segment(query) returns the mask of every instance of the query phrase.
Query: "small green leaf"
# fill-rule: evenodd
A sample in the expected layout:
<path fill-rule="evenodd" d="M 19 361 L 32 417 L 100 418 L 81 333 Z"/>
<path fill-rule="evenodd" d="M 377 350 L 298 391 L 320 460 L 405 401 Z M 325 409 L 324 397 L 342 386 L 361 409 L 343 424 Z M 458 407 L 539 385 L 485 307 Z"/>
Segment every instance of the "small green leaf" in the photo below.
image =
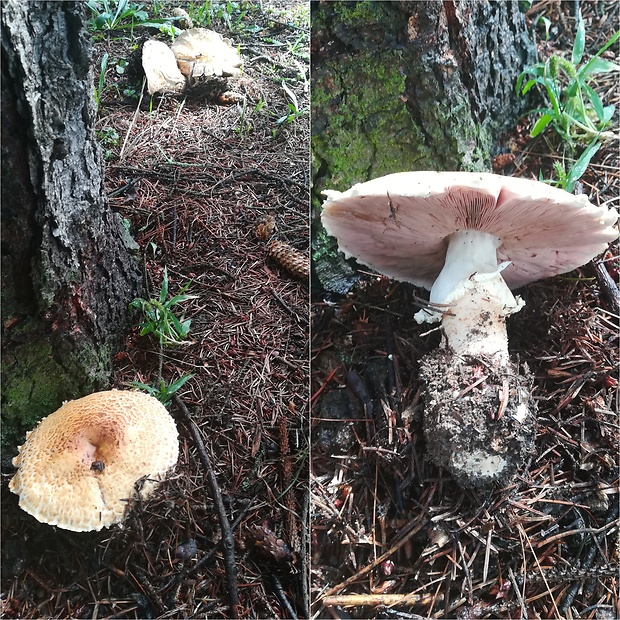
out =
<path fill-rule="evenodd" d="M 577 80 L 571 80 L 565 89 L 565 93 L 567 97 L 575 97 L 580 87 L 581 86 Z"/>
<path fill-rule="evenodd" d="M 132 381 L 128 383 L 129 386 L 134 387 L 147 392 L 152 396 L 153 396 L 160 391 L 158 389 L 146 384 L 136 381 Z"/>
<path fill-rule="evenodd" d="M 192 299 L 198 298 L 198 295 L 191 295 L 179 294 L 172 297 L 166 304 L 166 308 L 170 308 L 183 302 Z"/>
<path fill-rule="evenodd" d="M 286 94 L 289 98 L 291 102 L 293 107 L 292 111 L 296 113 L 299 109 L 298 101 L 296 96 L 292 90 L 288 87 L 284 81 L 282 80 L 281 85 Z M 289 106 L 290 109 L 290 103 Z"/>
<path fill-rule="evenodd" d="M 552 82 L 545 78 L 544 83 L 547 94 L 553 107 L 554 115 L 557 120 L 561 115 L 561 111 L 559 101 L 559 95 L 556 84 Z"/>
<path fill-rule="evenodd" d="M 167 295 L 168 295 L 168 280 L 167 267 L 164 268 L 164 272 L 160 293 L 160 301 L 163 305 L 165 303 Z"/>
<path fill-rule="evenodd" d="M 116 26 L 120 20 L 122 15 L 125 11 L 129 0 L 119 0 L 118 3 L 116 14 L 115 14 L 111 24 L 109 25 L 111 29 Z"/>
<path fill-rule="evenodd" d="M 543 16 L 541 16 L 541 18 L 545 27 L 545 41 L 549 41 L 550 32 L 550 28 L 552 23 L 551 20 Z"/>
<path fill-rule="evenodd" d="M 516 91 L 517 93 L 521 92 L 523 82 L 528 75 L 531 75 L 539 78 L 544 76 L 544 65 L 538 65 L 528 67 L 518 76 L 516 84 Z M 534 83 L 538 83 L 536 79 L 534 79 Z M 527 89 L 531 88 L 531 84 Z"/>
<path fill-rule="evenodd" d="M 587 95 L 597 116 L 600 121 L 604 121 L 604 108 L 601 100 L 597 93 L 588 85 L 584 83 L 583 89 Z"/>
<path fill-rule="evenodd" d="M 545 114 L 537 121 L 531 131 L 530 135 L 533 139 L 540 134 L 554 118 L 549 114 Z"/>
<path fill-rule="evenodd" d="M 601 144 L 595 141 L 584 151 L 576 162 L 571 168 L 569 172 L 565 189 L 570 192 L 572 192 L 575 184 L 581 177 L 587 168 L 592 158 L 600 148 Z"/>
<path fill-rule="evenodd" d="M 620 30 L 619 30 L 614 33 L 614 34 L 600 50 L 596 53 L 595 57 L 598 57 L 603 53 L 611 46 L 620 38 Z"/>
<path fill-rule="evenodd" d="M 529 79 L 523 87 L 520 94 L 524 95 L 539 81 L 534 79 L 533 79 Z"/>
<path fill-rule="evenodd" d="M 603 114 L 603 122 L 605 125 L 610 122 L 612 118 L 615 111 L 615 107 L 614 105 L 611 105 L 604 107 Z"/>
<path fill-rule="evenodd" d="M 577 30 L 576 34 L 573 48 L 572 53 L 572 61 L 573 65 L 578 65 L 582 59 L 585 45 L 585 28 L 583 20 L 580 12 L 579 14 L 577 25 Z"/>
<path fill-rule="evenodd" d="M 181 323 L 178 318 L 174 315 L 170 313 L 170 322 L 171 322 L 175 332 L 180 335 L 181 335 L 183 331 L 183 327 Z"/>
<path fill-rule="evenodd" d="M 101 67 L 98 84 L 98 95 L 100 96 L 103 90 L 105 83 L 105 73 L 107 68 L 107 64 L 109 56 L 108 53 L 105 53 L 102 58 L 101 63 Z"/>
<path fill-rule="evenodd" d="M 620 70 L 620 65 L 616 63 L 598 57 L 594 57 L 580 69 L 579 73 L 583 77 L 596 73 L 605 73 Z"/>
<path fill-rule="evenodd" d="M 193 378 L 196 375 L 191 373 L 182 377 L 168 386 L 168 392 L 172 394 L 176 392 L 189 380 Z"/>

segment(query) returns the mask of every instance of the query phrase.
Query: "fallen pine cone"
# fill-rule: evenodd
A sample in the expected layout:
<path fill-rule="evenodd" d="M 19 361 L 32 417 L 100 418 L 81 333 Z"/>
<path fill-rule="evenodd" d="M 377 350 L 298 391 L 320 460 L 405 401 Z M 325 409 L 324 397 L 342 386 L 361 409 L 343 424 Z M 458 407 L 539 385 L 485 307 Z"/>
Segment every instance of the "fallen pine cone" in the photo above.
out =
<path fill-rule="evenodd" d="M 260 222 L 257 226 L 255 232 L 258 239 L 262 241 L 267 241 L 274 234 L 276 227 L 276 223 L 275 218 L 271 215 L 267 215 L 266 217 L 262 218 Z"/>
<path fill-rule="evenodd" d="M 270 528 L 264 524 L 260 526 L 252 526 L 248 528 L 248 538 L 264 556 L 280 562 L 290 561 L 293 557 L 287 544 L 273 532 Z"/>
<path fill-rule="evenodd" d="M 294 277 L 307 283 L 309 278 L 310 269 L 309 260 L 306 255 L 287 244 L 277 240 L 273 240 L 267 244 L 268 255 L 277 263 Z"/>

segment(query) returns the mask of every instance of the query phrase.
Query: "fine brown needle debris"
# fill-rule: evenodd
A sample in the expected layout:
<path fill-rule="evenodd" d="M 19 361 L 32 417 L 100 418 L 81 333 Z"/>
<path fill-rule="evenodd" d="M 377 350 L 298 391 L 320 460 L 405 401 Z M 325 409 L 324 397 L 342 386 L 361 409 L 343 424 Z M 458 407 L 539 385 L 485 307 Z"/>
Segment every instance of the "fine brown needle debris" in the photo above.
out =
<path fill-rule="evenodd" d="M 185 424 L 189 428 L 198 452 L 200 460 L 205 471 L 215 506 L 222 534 L 221 546 L 223 546 L 226 574 L 226 589 L 232 618 L 238 618 L 238 611 L 239 597 L 237 583 L 237 572 L 232 531 L 223 501 L 219 486 L 199 429 L 182 400 L 176 394 L 173 398 L 174 402 L 180 410 Z"/>

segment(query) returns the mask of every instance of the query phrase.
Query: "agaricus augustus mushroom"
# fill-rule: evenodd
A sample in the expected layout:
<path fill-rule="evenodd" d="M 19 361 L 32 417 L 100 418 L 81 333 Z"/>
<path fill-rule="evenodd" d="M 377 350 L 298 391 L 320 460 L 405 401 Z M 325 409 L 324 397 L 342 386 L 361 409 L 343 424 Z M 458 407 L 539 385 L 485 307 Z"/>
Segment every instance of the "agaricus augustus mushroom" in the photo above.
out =
<path fill-rule="evenodd" d="M 149 40 L 144 43 L 142 51 L 142 64 L 147 80 L 147 87 L 150 95 L 167 92 L 179 93 L 183 91 L 187 84 L 186 80 L 179 68 L 174 54 L 170 48 L 162 42 L 154 40 Z"/>
<path fill-rule="evenodd" d="M 225 77 L 236 76 L 240 74 L 243 62 L 237 50 L 232 46 L 231 42 L 212 30 L 200 28 L 195 28 L 182 32 L 175 40 L 171 48 L 176 58 L 180 70 L 191 84 L 194 80 L 207 80 L 214 77 Z"/>
<path fill-rule="evenodd" d="M 140 392 L 112 390 L 94 393 L 82 398 L 67 402 L 59 409 L 39 422 L 36 428 L 27 434 L 26 441 L 12 462 L 19 469 L 9 483 L 10 490 L 20 496 L 19 506 L 41 522 L 74 531 L 99 530 L 123 520 L 127 504 L 133 497 L 137 482 L 141 480 L 140 497 L 147 498 L 177 461 L 179 452 L 177 427 L 166 408 L 155 398 Z"/>
<path fill-rule="evenodd" d="M 420 376 L 425 380 L 425 427 L 431 459 L 453 473 L 461 485 L 482 488 L 509 481 L 532 447 L 535 420 L 528 376 L 521 376 L 509 357 L 505 319 L 525 305 L 510 289 L 578 268 L 606 249 L 607 244 L 619 236 L 614 226 L 619 216 L 616 210 L 593 206 L 584 195 L 576 196 L 539 182 L 484 173 L 419 171 L 393 174 L 356 185 L 345 192 L 327 191 L 321 220 L 327 232 L 337 238 L 340 250 L 384 275 L 430 289 L 430 307 L 415 314 L 417 322 L 442 320 L 442 347 L 421 362 Z"/>

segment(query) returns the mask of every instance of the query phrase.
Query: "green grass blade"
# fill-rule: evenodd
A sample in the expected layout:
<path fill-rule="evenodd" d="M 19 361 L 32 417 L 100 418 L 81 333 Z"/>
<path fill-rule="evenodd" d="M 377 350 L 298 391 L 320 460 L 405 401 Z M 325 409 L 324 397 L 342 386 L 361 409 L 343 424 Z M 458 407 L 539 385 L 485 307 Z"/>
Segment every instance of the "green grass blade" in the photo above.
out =
<path fill-rule="evenodd" d="M 597 93 L 587 84 L 583 84 L 583 89 L 592 105 L 592 109 L 593 108 L 599 120 L 603 123 L 605 114 L 603 103 Z"/>
<path fill-rule="evenodd" d="M 580 13 L 579 15 L 576 34 L 572 52 L 572 62 L 574 66 L 578 65 L 581 61 L 583 55 L 585 44 L 585 27 Z"/>
<path fill-rule="evenodd" d="M 167 267 L 164 268 L 164 272 L 160 293 L 160 301 L 163 305 L 164 304 L 168 295 L 168 280 Z"/>
<path fill-rule="evenodd" d="M 119 0 L 118 2 L 117 9 L 111 24 L 109 24 L 109 28 L 115 28 L 118 23 L 122 17 L 122 16 L 126 9 L 129 0 Z"/>
<path fill-rule="evenodd" d="M 598 57 L 594 57 L 580 69 L 579 73 L 582 78 L 595 73 L 606 73 L 620 70 L 620 65 L 616 63 Z"/>
<path fill-rule="evenodd" d="M 610 105 L 605 107 L 604 108 L 603 121 L 606 126 L 611 120 L 615 111 L 615 107 L 614 105 Z"/>
<path fill-rule="evenodd" d="M 567 191 L 572 192 L 575 184 L 584 174 L 592 158 L 600 148 L 601 144 L 594 141 L 581 155 L 569 171 L 566 186 Z"/>
<path fill-rule="evenodd" d="M 535 84 L 539 83 L 539 79 L 529 79 L 523 87 L 521 91 L 521 95 L 525 95 Z"/>
<path fill-rule="evenodd" d="M 537 121 L 531 131 L 530 136 L 534 138 L 544 131 L 544 130 L 553 119 L 553 116 L 549 114 L 545 114 Z"/>
<path fill-rule="evenodd" d="M 557 86 L 551 81 L 547 79 L 544 79 L 544 83 L 547 95 L 552 105 L 554 113 L 556 120 L 561 118 L 562 113 L 559 101 L 559 93 L 557 90 Z"/>
<path fill-rule="evenodd" d="M 178 391 L 184 384 L 195 376 L 195 374 L 191 373 L 182 377 L 168 386 L 168 392 L 172 394 Z"/>
<path fill-rule="evenodd" d="M 176 336 L 179 336 L 180 339 L 183 339 L 189 330 L 188 329 L 184 336 L 184 330 L 183 326 L 179 320 L 174 314 L 170 314 L 169 318 L 172 325 L 173 331 Z"/>
<path fill-rule="evenodd" d="M 177 294 L 165 303 L 167 308 L 171 308 L 179 304 L 188 300 L 194 299 L 199 297 L 196 295 L 191 295 Z"/>

